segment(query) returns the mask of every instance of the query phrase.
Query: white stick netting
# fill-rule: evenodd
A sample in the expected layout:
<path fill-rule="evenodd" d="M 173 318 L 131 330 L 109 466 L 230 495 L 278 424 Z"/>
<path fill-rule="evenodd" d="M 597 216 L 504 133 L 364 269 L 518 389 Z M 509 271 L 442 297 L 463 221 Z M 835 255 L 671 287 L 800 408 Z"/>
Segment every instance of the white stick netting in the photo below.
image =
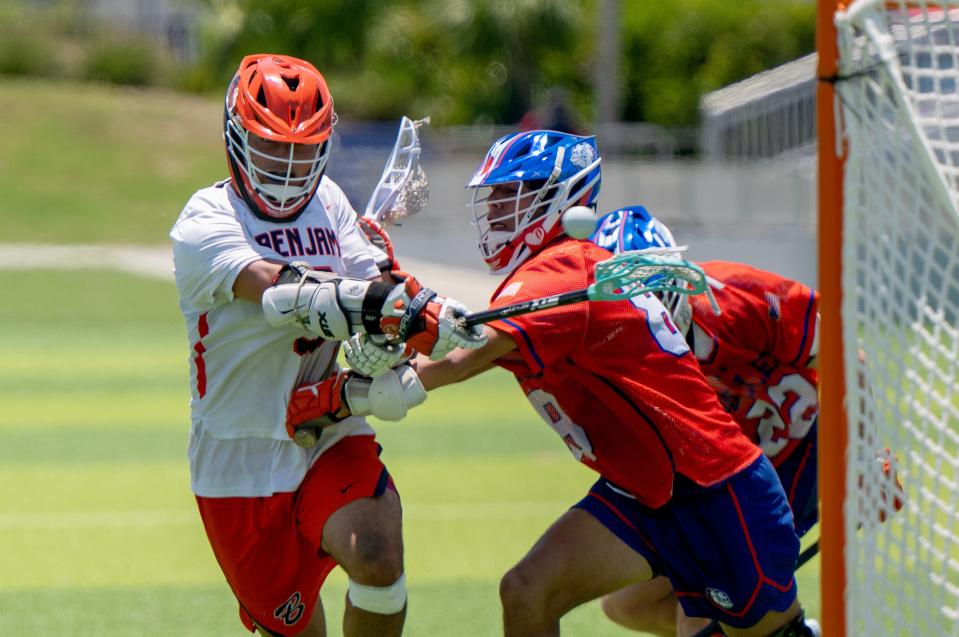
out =
<path fill-rule="evenodd" d="M 959 636 L 959 393 L 956 388 L 959 300 L 959 92 L 959 0 L 935 4 L 923 2 L 881 2 L 855 1 L 844 14 L 838 14 L 840 126 L 848 151 L 845 167 L 843 227 L 843 318 L 849 435 L 846 494 L 846 621 L 848 635 Z"/>

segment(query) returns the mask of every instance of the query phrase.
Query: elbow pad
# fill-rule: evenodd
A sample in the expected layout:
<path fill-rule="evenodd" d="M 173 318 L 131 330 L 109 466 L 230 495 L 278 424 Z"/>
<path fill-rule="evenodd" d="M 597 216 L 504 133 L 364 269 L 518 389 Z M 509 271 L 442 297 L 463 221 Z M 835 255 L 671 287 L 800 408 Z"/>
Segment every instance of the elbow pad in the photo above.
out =
<path fill-rule="evenodd" d="M 426 400 L 428 394 L 411 365 L 403 364 L 374 379 L 352 376 L 344 384 L 343 394 L 348 407 L 353 415 L 372 415 L 383 420 L 396 421 L 405 417 L 409 409 L 418 405 Z"/>

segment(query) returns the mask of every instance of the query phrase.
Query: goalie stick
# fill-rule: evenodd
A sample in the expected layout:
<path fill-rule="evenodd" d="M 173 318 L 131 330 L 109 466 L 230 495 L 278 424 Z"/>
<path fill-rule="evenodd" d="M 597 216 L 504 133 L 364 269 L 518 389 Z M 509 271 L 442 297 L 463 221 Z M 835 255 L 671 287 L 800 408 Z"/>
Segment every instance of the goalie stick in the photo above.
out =
<path fill-rule="evenodd" d="M 470 326 L 584 301 L 612 301 L 625 300 L 650 292 L 664 292 L 669 291 L 692 295 L 706 293 L 715 314 L 721 313 L 709 287 L 709 279 L 701 267 L 677 256 L 686 246 L 675 248 L 653 248 L 635 251 L 627 251 L 597 264 L 595 270 L 595 282 L 586 288 L 531 300 L 507 306 L 468 314 L 462 319 L 465 325 Z"/>

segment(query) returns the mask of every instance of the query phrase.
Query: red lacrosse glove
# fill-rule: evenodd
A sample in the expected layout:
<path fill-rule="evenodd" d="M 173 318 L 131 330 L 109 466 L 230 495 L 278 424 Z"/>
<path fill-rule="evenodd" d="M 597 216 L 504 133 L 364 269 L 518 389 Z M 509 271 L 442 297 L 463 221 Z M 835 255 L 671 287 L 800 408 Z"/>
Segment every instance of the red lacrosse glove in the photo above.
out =
<path fill-rule="evenodd" d="M 288 405 L 286 419 L 286 429 L 291 438 L 296 440 L 301 426 L 307 426 L 311 429 L 335 423 L 347 417 L 350 413 L 343 400 L 343 385 L 349 376 L 348 372 L 341 372 L 336 375 L 316 383 L 302 385 L 295 388 L 292 393 Z"/>

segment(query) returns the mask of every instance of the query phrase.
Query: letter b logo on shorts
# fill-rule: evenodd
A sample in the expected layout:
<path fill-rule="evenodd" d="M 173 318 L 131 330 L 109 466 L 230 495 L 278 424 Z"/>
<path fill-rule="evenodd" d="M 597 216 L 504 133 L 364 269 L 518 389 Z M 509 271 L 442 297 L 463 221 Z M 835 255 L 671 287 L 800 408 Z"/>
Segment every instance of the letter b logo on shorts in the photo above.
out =
<path fill-rule="evenodd" d="M 274 611 L 274 616 L 277 620 L 282 621 L 285 625 L 292 626 L 301 618 L 305 610 L 305 606 L 301 601 L 301 594 L 297 591 L 292 594 L 288 600 Z"/>

